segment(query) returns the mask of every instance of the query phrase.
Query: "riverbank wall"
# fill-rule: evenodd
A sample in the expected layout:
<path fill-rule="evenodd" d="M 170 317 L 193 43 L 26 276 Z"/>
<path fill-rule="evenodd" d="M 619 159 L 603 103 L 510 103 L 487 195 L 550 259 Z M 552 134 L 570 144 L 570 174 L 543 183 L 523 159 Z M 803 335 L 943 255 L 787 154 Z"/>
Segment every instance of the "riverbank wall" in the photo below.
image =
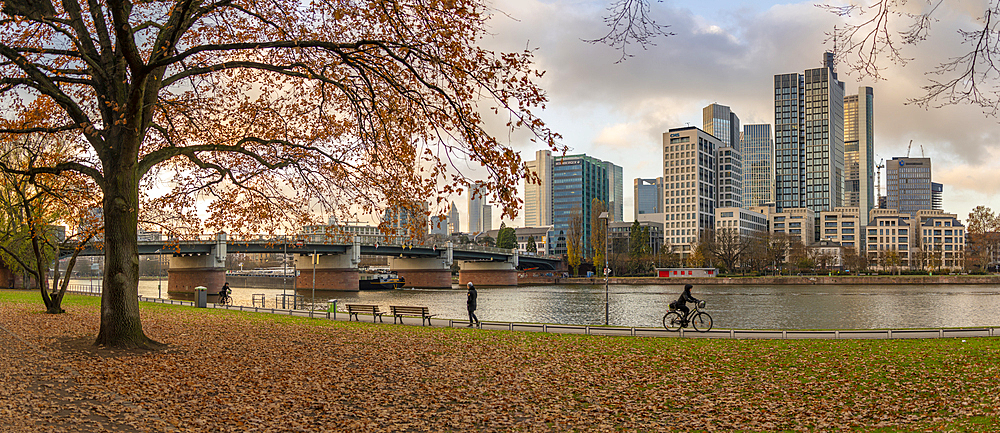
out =
<path fill-rule="evenodd" d="M 685 284 L 702 285 L 734 285 L 738 286 L 757 285 L 923 285 L 946 284 L 983 285 L 1000 285 L 1000 275 L 910 275 L 896 276 L 885 275 L 881 276 L 793 276 L 741 277 L 666 278 L 650 277 L 610 277 L 607 283 L 618 285 L 681 285 Z M 519 279 L 519 285 L 592 285 L 605 283 L 603 278 L 566 278 L 525 275 Z"/>

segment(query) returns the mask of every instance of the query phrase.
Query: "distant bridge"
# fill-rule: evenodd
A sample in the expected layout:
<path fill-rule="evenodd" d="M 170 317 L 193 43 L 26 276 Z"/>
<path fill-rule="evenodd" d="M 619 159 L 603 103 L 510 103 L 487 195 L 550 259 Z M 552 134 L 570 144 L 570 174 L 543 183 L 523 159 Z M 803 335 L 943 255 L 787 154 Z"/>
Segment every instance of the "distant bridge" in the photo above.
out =
<path fill-rule="evenodd" d="M 301 255 L 313 255 L 349 254 L 355 243 L 348 241 L 342 237 L 332 237 L 329 241 L 321 240 L 327 236 L 306 235 L 292 238 L 277 238 L 261 236 L 247 239 L 226 239 L 226 251 L 232 253 L 257 253 L 266 254 L 283 253 Z M 516 250 L 467 244 L 467 245 L 451 246 L 451 259 L 461 261 L 479 261 L 510 262 L 515 256 L 519 268 L 535 268 L 543 270 L 557 270 L 562 261 L 561 257 L 520 252 Z M 413 258 L 439 258 L 449 250 L 449 245 L 413 243 L 386 243 L 370 242 L 357 242 L 361 255 Z M 138 251 L 140 255 L 154 255 L 163 254 L 184 256 L 211 255 L 220 241 L 206 238 L 213 235 L 203 235 L 196 239 L 159 241 L 138 241 Z M 104 254 L 103 243 L 92 242 L 81 250 L 80 256 L 100 256 Z M 61 257 L 67 257 L 72 254 L 72 250 L 65 249 L 61 251 Z"/>
<path fill-rule="evenodd" d="M 137 248 L 140 255 L 170 255 L 168 274 L 168 293 L 192 293 L 197 286 L 208 287 L 210 293 L 216 293 L 226 279 L 226 256 L 230 253 L 287 254 L 295 256 L 295 270 L 309 269 L 309 279 L 300 273 L 296 277 L 296 287 L 301 288 L 315 288 L 319 290 L 358 290 L 361 256 L 387 256 L 390 269 L 406 280 L 406 287 L 431 288 L 452 288 L 452 264 L 459 263 L 459 284 L 469 282 L 489 286 L 517 286 L 519 279 L 517 269 L 559 270 L 563 262 L 560 257 L 524 253 L 509 249 L 471 245 L 456 246 L 452 244 L 383 242 L 390 238 L 374 236 L 352 236 L 302 235 L 294 237 L 256 237 L 231 240 L 226 233 L 210 236 L 203 236 L 193 239 L 158 241 L 140 241 Z M 93 241 L 82 248 L 80 254 L 84 256 L 104 255 L 104 245 Z M 66 248 L 61 255 L 65 257 L 73 252 Z"/>

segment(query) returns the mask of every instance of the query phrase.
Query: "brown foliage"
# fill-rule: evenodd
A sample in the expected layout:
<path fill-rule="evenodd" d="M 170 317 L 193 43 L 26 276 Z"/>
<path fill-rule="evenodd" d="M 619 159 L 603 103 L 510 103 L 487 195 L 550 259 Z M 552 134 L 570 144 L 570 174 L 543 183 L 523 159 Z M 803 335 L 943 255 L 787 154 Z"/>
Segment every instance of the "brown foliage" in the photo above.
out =
<path fill-rule="evenodd" d="M 378 0 L 356 2 L 242 1 L 91 2 L 38 0 L 30 4 L 6 3 L 0 26 L 0 104 L 9 109 L 0 126 L 5 137 L 36 133 L 69 133 L 76 151 L 32 173 L 65 174 L 75 172 L 91 177 L 102 193 L 106 240 L 106 325 L 98 339 L 105 344 L 145 345 L 138 319 L 136 237 L 141 211 L 150 211 L 144 221 L 175 231 L 225 230 L 240 233 L 271 233 L 298 227 L 323 215 L 337 215 L 342 222 L 410 200 L 438 199 L 467 189 L 471 182 L 459 169 L 462 160 L 481 165 L 490 173 L 485 187 L 510 218 L 519 206 L 515 187 L 528 173 L 518 154 L 495 137 L 522 128 L 552 148 L 556 137 L 533 112 L 547 100 L 534 81 L 542 74 L 532 67 L 532 52 L 494 53 L 478 47 L 490 15 L 479 0 L 385 2 Z M 483 125 L 497 116 L 506 120 L 505 131 L 487 131 Z M 198 203 L 208 203 L 209 221 L 203 224 L 195 214 Z M 170 192 L 150 198 L 139 191 L 156 186 Z"/>

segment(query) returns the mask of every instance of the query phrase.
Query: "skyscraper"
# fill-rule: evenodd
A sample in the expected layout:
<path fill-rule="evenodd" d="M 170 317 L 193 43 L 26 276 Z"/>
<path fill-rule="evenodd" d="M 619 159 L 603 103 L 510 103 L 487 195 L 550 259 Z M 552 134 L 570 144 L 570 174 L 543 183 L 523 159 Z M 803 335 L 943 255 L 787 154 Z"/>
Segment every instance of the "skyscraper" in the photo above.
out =
<path fill-rule="evenodd" d="M 918 158 L 896 157 L 886 162 L 887 204 L 888 209 L 893 209 L 903 213 L 915 214 L 919 210 L 934 210 L 934 196 L 941 193 L 935 194 L 932 187 L 931 176 L 931 158 Z"/>
<path fill-rule="evenodd" d="M 608 178 L 608 196 L 606 200 L 606 205 L 609 211 L 610 218 L 610 222 L 619 222 L 623 221 L 623 172 L 622 167 L 607 161 L 605 161 Z"/>
<path fill-rule="evenodd" d="M 873 91 L 871 87 L 861 86 L 856 95 L 849 95 L 844 98 L 844 108 L 845 178 L 844 207 L 859 207 L 860 226 L 867 226 L 869 218 L 869 211 L 876 206 L 874 187 L 875 178 L 873 161 L 874 157 L 873 98 Z"/>
<path fill-rule="evenodd" d="M 737 147 L 724 145 L 719 147 L 716 153 L 716 158 L 717 164 L 716 171 L 718 180 L 717 185 L 716 207 L 737 208 L 743 208 L 742 199 L 743 180 L 742 161 L 742 157 Z"/>
<path fill-rule="evenodd" d="M 740 148 L 743 162 L 743 207 L 758 207 L 774 202 L 774 148 L 770 124 L 751 124 L 743 126 L 743 131 Z"/>
<path fill-rule="evenodd" d="M 663 200 L 664 184 L 663 177 L 651 179 L 646 179 L 638 178 L 634 179 L 634 211 L 633 220 L 639 220 L 639 215 L 663 213 Z"/>
<path fill-rule="evenodd" d="M 492 208 L 484 199 L 485 190 L 481 190 L 482 186 L 482 182 L 477 182 L 470 188 L 468 206 L 469 216 L 469 234 L 475 234 L 485 232 L 492 229 Z"/>
<path fill-rule="evenodd" d="M 841 206 L 843 197 L 844 145 L 844 88 L 834 71 L 832 53 L 825 53 L 823 67 L 805 70 L 803 74 L 795 73 L 774 75 L 775 119 L 775 130 L 776 204 L 778 209 L 807 207 L 817 213 Z"/>
<path fill-rule="evenodd" d="M 730 107 L 713 103 L 707 106 L 703 110 L 703 130 L 721 140 L 724 145 L 738 148 L 739 144 L 740 124 L 738 116 L 731 111 Z"/>
<path fill-rule="evenodd" d="M 569 238 L 572 219 L 576 216 L 582 217 L 582 228 L 581 239 L 583 251 L 590 251 L 591 216 L 592 200 L 596 198 L 608 203 L 609 194 L 608 165 L 603 161 L 584 155 L 555 156 L 552 174 L 553 225 L 558 237 L 554 254 L 565 254 L 567 250 L 566 243 Z"/>
<path fill-rule="evenodd" d="M 460 220 L 459 213 L 457 207 L 452 201 L 448 219 L 449 226 L 448 235 L 461 232 L 460 224 Z"/>
<path fill-rule="evenodd" d="M 540 184 L 531 183 L 526 180 L 524 182 L 525 197 L 524 212 L 524 223 L 526 227 L 540 227 L 552 224 L 552 185 L 553 159 L 550 150 L 538 150 L 536 154 L 536 160 L 526 162 L 528 170 L 536 174 L 540 180 Z"/>
<path fill-rule="evenodd" d="M 714 215 L 717 193 L 717 151 L 724 146 L 720 139 L 696 127 L 673 128 L 663 135 L 664 210 L 665 214 L 664 229 L 665 244 L 673 245 L 676 251 L 686 254 L 692 251 L 692 244 L 697 243 L 703 231 L 714 228 Z"/>

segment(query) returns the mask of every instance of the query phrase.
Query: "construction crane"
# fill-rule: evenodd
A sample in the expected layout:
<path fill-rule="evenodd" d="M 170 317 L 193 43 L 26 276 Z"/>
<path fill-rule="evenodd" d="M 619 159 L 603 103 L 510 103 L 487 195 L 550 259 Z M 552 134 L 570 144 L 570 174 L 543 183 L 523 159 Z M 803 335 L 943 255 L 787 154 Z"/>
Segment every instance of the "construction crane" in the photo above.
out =
<path fill-rule="evenodd" d="M 875 165 L 876 171 L 877 194 L 876 201 L 881 197 L 882 196 L 881 189 L 881 169 L 885 167 L 884 158 L 880 158 L 880 162 Z M 878 203 L 876 202 L 875 204 L 877 208 Z"/>
<path fill-rule="evenodd" d="M 906 157 L 909 158 L 910 156 L 910 152 L 912 145 L 913 140 L 911 139 L 908 146 L 907 151 Z"/>

